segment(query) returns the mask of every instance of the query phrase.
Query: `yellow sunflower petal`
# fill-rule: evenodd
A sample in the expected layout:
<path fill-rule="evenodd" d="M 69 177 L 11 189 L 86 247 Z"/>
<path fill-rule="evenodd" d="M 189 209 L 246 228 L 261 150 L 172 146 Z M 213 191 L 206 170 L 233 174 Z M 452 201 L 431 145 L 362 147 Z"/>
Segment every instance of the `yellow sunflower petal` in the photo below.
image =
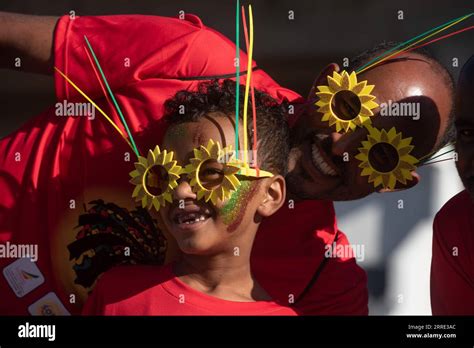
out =
<path fill-rule="evenodd" d="M 137 198 L 141 198 L 145 192 L 142 185 L 137 185 L 134 189 L 132 194 L 132 198 L 139 197 Z"/>
<path fill-rule="evenodd" d="M 357 76 L 355 72 L 356 71 L 352 71 L 350 75 L 349 76 L 350 85 L 349 88 L 350 90 L 357 85 Z"/>
<path fill-rule="evenodd" d="M 321 119 L 323 121 L 328 121 L 331 117 L 332 119 L 332 114 L 328 113 L 327 113 L 323 114 L 323 115 Z"/>
<path fill-rule="evenodd" d="M 341 89 L 348 90 L 350 89 L 350 79 L 349 74 L 345 71 L 342 72 L 342 77 L 340 81 L 340 83 Z"/>
<path fill-rule="evenodd" d="M 147 166 L 139 162 L 135 162 L 134 165 L 136 170 L 139 174 L 140 175 L 144 173 L 146 171 L 147 167 Z"/>
<path fill-rule="evenodd" d="M 410 138 L 405 138 L 400 141 L 399 147 L 402 148 L 410 145 L 412 140 L 412 137 L 408 137 Z"/>
<path fill-rule="evenodd" d="M 399 146 L 401 139 L 402 135 L 403 134 L 399 133 L 391 140 L 391 144 L 396 148 L 399 148 Z"/>
<path fill-rule="evenodd" d="M 318 110 L 318 112 L 325 113 L 329 113 L 330 111 L 330 104 L 324 104 L 326 105 L 321 105 L 321 106 Z"/>
<path fill-rule="evenodd" d="M 337 92 L 342 89 L 338 81 L 332 77 L 330 76 L 328 76 L 328 85 L 331 91 L 333 92 Z M 337 74 L 336 72 L 335 74 Z"/>
<path fill-rule="evenodd" d="M 404 156 L 410 153 L 414 148 L 414 146 L 412 145 L 408 146 L 407 146 L 403 148 L 400 148 L 398 151 L 400 157 Z"/>
<path fill-rule="evenodd" d="M 317 90 L 318 88 L 319 92 L 324 93 L 329 93 L 333 94 L 332 93 L 329 87 L 324 85 L 323 85 L 321 86 L 317 86 Z"/>
<path fill-rule="evenodd" d="M 142 201 L 142 208 L 146 208 L 148 204 L 148 200 L 149 196 L 148 195 L 144 195 L 146 196 L 143 196 Z"/>
<path fill-rule="evenodd" d="M 398 182 L 401 182 L 402 184 L 406 184 L 406 178 L 404 177 L 403 172 L 401 169 L 397 169 L 393 171 L 393 174 Z"/>
<path fill-rule="evenodd" d="M 219 143 L 215 143 L 217 144 L 212 144 L 210 148 L 208 146 L 209 154 L 210 158 L 217 159 L 219 157 L 220 153 L 220 147 Z"/>
<path fill-rule="evenodd" d="M 152 150 L 149 150 L 147 157 L 147 161 L 148 165 L 156 163 L 155 162 L 155 156 Z"/>
<path fill-rule="evenodd" d="M 361 106 L 360 110 L 359 115 L 367 117 L 373 116 L 374 115 L 372 111 L 364 105 L 361 105 Z"/>
<path fill-rule="evenodd" d="M 381 186 L 379 185 L 383 184 L 383 175 L 384 174 L 380 175 L 381 174 L 377 175 L 373 181 L 374 183 L 374 187 Z"/>
<path fill-rule="evenodd" d="M 361 81 L 353 87 L 351 91 L 356 94 L 358 95 L 362 94 L 361 93 L 364 89 L 367 84 L 367 81 Z"/>
<path fill-rule="evenodd" d="M 225 178 L 232 186 L 232 189 L 235 190 L 241 185 L 240 180 L 234 175 L 226 175 Z"/>
<path fill-rule="evenodd" d="M 358 95 L 359 99 L 362 104 L 367 103 L 376 99 L 376 97 L 372 95 Z"/>
<path fill-rule="evenodd" d="M 389 174 L 388 175 L 388 182 L 386 186 L 387 187 L 391 189 L 394 189 L 396 184 L 396 180 L 395 176 L 391 173 Z"/>
<path fill-rule="evenodd" d="M 173 201 L 172 196 L 170 192 L 167 192 L 162 195 L 164 201 L 168 201 L 170 203 L 174 202 Z M 163 206 L 165 205 L 164 203 Z"/>
<path fill-rule="evenodd" d="M 375 109 L 380 105 L 372 100 L 370 101 L 364 102 L 363 104 L 366 108 L 371 109 Z M 361 99 L 363 97 L 362 95 Z"/>
<path fill-rule="evenodd" d="M 154 207 L 157 210 L 155 211 L 159 211 L 160 207 L 160 203 L 158 199 L 156 197 L 152 199 L 152 203 Z"/>
<path fill-rule="evenodd" d="M 318 106 L 322 105 L 321 102 L 324 104 L 325 103 L 329 103 L 331 100 L 334 94 L 329 92 L 330 93 L 324 93 L 320 92 L 315 94 L 319 97 L 319 101 L 315 104 Z"/>
<path fill-rule="evenodd" d="M 144 175 L 138 175 L 140 176 L 135 176 L 129 181 L 131 184 L 138 185 L 142 184 L 143 176 Z"/>
<path fill-rule="evenodd" d="M 198 190 L 200 191 L 197 191 L 197 200 L 199 200 L 203 198 L 206 194 L 206 191 L 202 190 Z M 207 198 L 206 202 L 208 200 Z"/>
<path fill-rule="evenodd" d="M 329 104 L 329 103 L 323 100 L 320 100 L 316 102 L 315 105 L 315 106 L 322 107 Z"/>
<path fill-rule="evenodd" d="M 366 85 L 360 93 L 362 95 L 366 95 L 370 94 L 373 90 L 375 86 L 373 85 Z"/>
<path fill-rule="evenodd" d="M 356 159 L 360 161 L 362 161 L 362 163 L 360 164 L 367 163 L 367 155 L 362 153 L 360 153 L 356 155 L 355 158 Z"/>
<path fill-rule="evenodd" d="M 146 168 L 147 166 L 148 168 L 148 163 L 146 158 L 141 156 L 139 156 L 138 159 L 139 163 Z"/>

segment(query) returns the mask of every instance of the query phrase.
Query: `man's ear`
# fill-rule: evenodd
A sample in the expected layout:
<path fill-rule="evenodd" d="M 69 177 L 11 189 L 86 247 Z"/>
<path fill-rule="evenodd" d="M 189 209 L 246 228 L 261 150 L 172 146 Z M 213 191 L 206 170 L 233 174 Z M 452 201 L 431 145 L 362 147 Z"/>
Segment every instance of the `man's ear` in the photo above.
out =
<path fill-rule="evenodd" d="M 317 86 L 323 85 L 327 85 L 327 76 L 330 75 L 332 76 L 334 71 L 339 72 L 340 68 L 337 63 L 331 63 L 325 67 L 320 73 L 313 83 L 307 99 L 308 101 L 312 101 L 316 99 Z"/>
<path fill-rule="evenodd" d="M 415 170 L 411 172 L 413 178 L 411 179 L 413 180 L 407 180 L 405 185 L 399 182 L 398 181 L 394 189 L 381 189 L 376 192 L 380 193 L 391 192 L 395 192 L 404 190 L 409 189 L 415 186 L 420 182 L 421 178 L 418 173 L 417 174 Z"/>
<path fill-rule="evenodd" d="M 266 178 L 263 184 L 264 186 L 264 198 L 261 202 L 256 211 L 263 217 L 268 217 L 272 215 L 285 203 L 286 193 L 286 186 L 284 177 L 280 175 L 275 175 L 274 177 Z"/>

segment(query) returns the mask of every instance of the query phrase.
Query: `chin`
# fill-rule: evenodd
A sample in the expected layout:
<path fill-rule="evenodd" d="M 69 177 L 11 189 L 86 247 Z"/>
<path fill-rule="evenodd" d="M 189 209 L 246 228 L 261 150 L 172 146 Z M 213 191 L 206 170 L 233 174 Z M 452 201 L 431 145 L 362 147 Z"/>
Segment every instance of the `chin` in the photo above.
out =
<path fill-rule="evenodd" d="M 212 253 L 212 249 L 214 249 L 207 243 L 201 242 L 193 238 L 189 238 L 191 239 L 187 239 L 179 241 L 178 242 L 179 249 L 184 253 L 190 255 L 207 255 Z"/>

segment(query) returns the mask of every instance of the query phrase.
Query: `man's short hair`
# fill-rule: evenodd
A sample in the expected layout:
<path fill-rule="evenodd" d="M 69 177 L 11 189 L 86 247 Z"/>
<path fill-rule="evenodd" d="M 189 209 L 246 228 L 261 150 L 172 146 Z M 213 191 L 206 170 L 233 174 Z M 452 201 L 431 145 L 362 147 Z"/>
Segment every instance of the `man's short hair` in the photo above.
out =
<path fill-rule="evenodd" d="M 257 156 L 259 167 L 264 170 L 277 174 L 286 175 L 289 150 L 289 127 L 286 119 L 287 111 L 287 102 L 279 103 L 267 94 L 255 89 L 256 120 L 258 141 Z M 165 101 L 165 116 L 170 125 L 188 122 L 196 122 L 202 117 L 212 112 L 221 112 L 227 115 L 235 115 L 236 91 L 236 82 L 229 79 L 220 82 L 216 80 L 200 83 L 197 91 L 180 91 L 172 98 Z M 253 130 L 251 97 L 249 97 L 247 126 L 249 150 L 253 149 Z M 240 96 L 239 120 L 243 119 L 244 94 L 245 86 L 241 85 Z M 179 112 L 184 107 L 184 114 Z"/>

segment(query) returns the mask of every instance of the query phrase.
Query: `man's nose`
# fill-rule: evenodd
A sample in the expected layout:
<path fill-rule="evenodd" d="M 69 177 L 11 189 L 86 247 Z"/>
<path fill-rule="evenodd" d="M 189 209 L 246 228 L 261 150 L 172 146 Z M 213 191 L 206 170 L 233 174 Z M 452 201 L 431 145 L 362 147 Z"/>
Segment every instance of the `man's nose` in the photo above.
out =
<path fill-rule="evenodd" d="M 346 152 L 347 144 L 348 143 L 345 139 L 349 138 L 346 136 L 345 138 L 345 134 L 341 134 L 336 132 L 332 132 L 330 135 L 332 141 L 331 144 L 331 151 L 332 155 L 337 156 L 343 156 L 344 152 Z"/>
<path fill-rule="evenodd" d="M 351 154 L 355 151 L 361 146 L 361 142 L 366 139 L 367 135 L 367 131 L 359 128 L 353 131 L 341 134 L 336 132 L 333 132 L 330 134 L 332 141 L 331 151 L 334 156 L 338 156 L 343 157 L 345 153 Z"/>
<path fill-rule="evenodd" d="M 192 188 L 188 180 L 184 178 L 180 178 L 178 182 L 178 186 L 174 189 L 173 196 L 175 200 L 177 200 L 194 199 L 194 201 L 197 197 L 197 196 L 192 190 Z"/>

